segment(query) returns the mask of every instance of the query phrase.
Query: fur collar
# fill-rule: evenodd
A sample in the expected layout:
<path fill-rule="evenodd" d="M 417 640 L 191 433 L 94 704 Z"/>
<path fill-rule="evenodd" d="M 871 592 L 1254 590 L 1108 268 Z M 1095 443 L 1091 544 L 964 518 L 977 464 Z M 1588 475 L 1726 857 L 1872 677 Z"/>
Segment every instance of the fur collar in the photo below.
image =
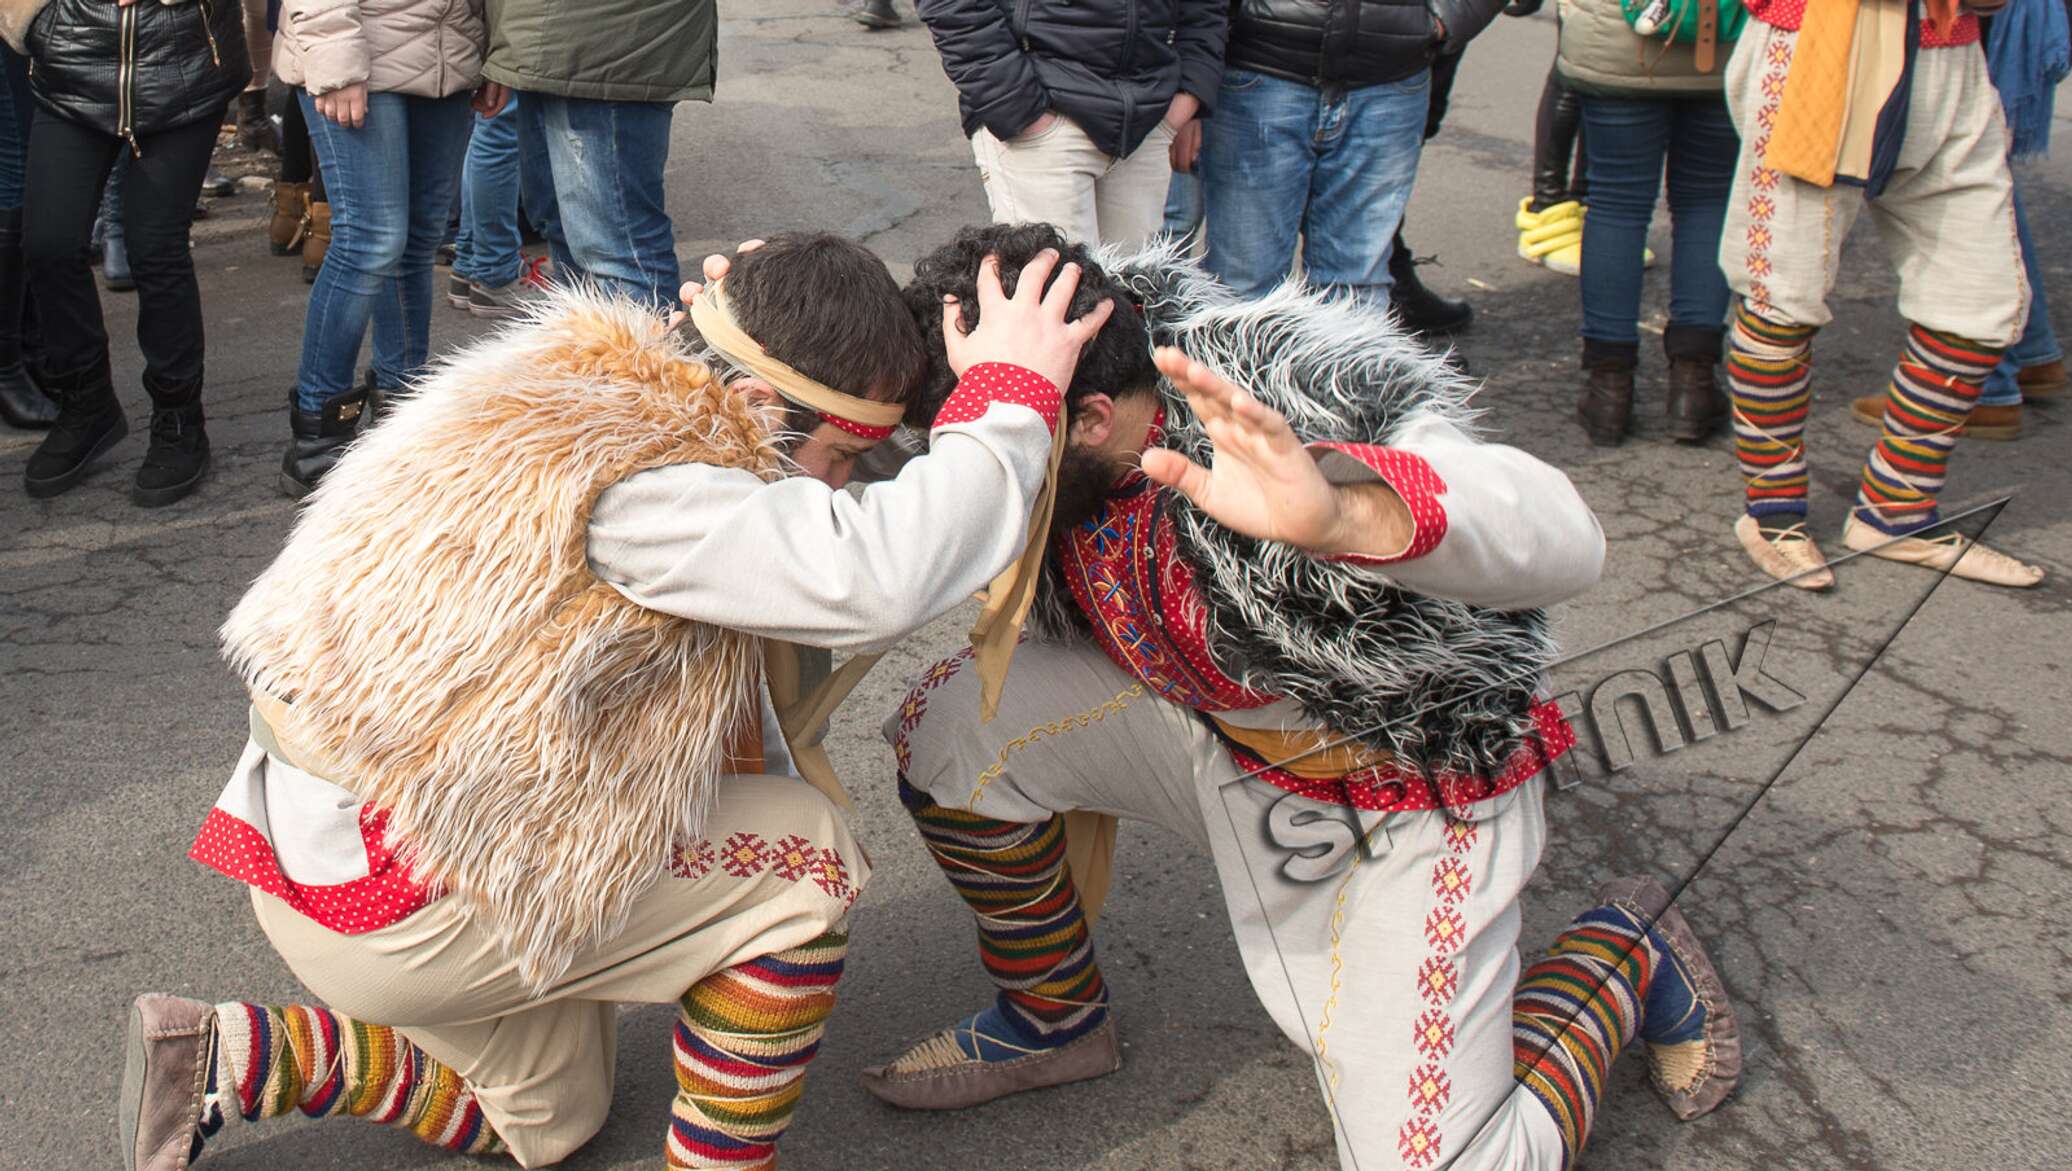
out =
<path fill-rule="evenodd" d="M 1307 556 L 1289 547 L 1241 537 L 1214 523 L 1176 493 L 1166 493 L 1178 554 L 1193 568 L 1206 606 L 1210 650 L 1223 672 L 1253 692 L 1294 699 L 1313 718 L 1417 766 L 1495 776 L 1533 728 L 1530 708 L 1539 677 L 1556 655 L 1544 611 L 1501 612 L 1402 591 L 1364 570 Z M 1285 413 L 1302 439 L 1388 444 L 1414 421 L 1436 415 L 1473 434 L 1472 384 L 1372 307 L 1291 283 L 1262 299 L 1243 303 L 1172 246 L 1158 246 L 1134 255 L 1106 252 L 1101 262 L 1141 303 L 1154 344 L 1172 344 L 1239 381 L 1262 401 Z M 1164 385 L 1168 445 L 1206 464 L 1212 445 L 1181 393 Z M 1047 629 L 1058 629 L 1070 596 L 1053 587 L 1042 611 Z"/>
<path fill-rule="evenodd" d="M 582 950 L 616 933 L 638 897 L 662 874 L 672 839 L 700 834 L 731 729 L 753 713 L 760 647 L 753 638 L 640 608 L 591 575 L 586 558 L 589 509 L 603 488 L 640 469 L 691 461 L 743 467 L 774 478 L 780 463 L 765 417 L 727 389 L 645 309 L 589 291 L 551 296 L 529 318 L 447 359 L 390 418 L 359 440 L 308 501 L 284 550 L 234 609 L 222 631 L 227 658 L 249 685 L 293 701 L 286 737 L 338 766 L 334 780 L 378 808 L 417 878 L 447 887 L 503 946 L 533 990 L 546 988 Z"/>

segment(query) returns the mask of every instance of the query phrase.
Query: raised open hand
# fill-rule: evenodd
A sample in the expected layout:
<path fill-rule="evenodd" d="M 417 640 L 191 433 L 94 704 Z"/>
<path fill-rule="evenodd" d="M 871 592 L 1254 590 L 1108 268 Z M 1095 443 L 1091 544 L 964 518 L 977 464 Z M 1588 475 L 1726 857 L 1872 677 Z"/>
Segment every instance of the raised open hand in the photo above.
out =
<path fill-rule="evenodd" d="M 1380 483 L 1341 488 L 1330 483 L 1283 416 L 1178 350 L 1170 347 L 1158 350 L 1155 364 L 1186 396 L 1214 446 L 1213 466 L 1204 468 L 1174 450 L 1156 448 L 1145 451 L 1141 464 L 1147 476 L 1182 493 L 1221 525 L 1248 536 L 1285 543 L 1317 554 L 1391 554 L 1407 542 L 1409 516 L 1399 497 Z"/>

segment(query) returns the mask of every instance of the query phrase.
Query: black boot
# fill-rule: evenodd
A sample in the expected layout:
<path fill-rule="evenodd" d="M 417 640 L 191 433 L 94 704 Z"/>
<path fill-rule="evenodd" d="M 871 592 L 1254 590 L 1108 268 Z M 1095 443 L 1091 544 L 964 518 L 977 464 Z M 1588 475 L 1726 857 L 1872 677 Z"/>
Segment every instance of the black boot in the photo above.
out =
<path fill-rule="evenodd" d="M 902 19 L 894 7 L 893 0 L 864 0 L 853 14 L 855 20 L 869 28 L 876 29 L 892 29 L 901 26 Z"/>
<path fill-rule="evenodd" d="M 1674 439 L 1688 443 L 1700 443 L 1710 438 L 1727 418 L 1727 402 L 1714 373 L 1721 356 L 1723 340 L 1722 329 L 1672 324 L 1664 332 L 1664 348 L 1669 364 L 1669 383 L 1667 409 L 1669 432 Z"/>
<path fill-rule="evenodd" d="M 1577 408 L 1578 418 L 1591 442 L 1599 446 L 1615 446 L 1621 444 L 1630 426 L 1638 343 L 1614 343 L 1585 338 L 1583 364 L 1587 377 Z"/>
<path fill-rule="evenodd" d="M 299 498 L 314 490 L 322 478 L 337 462 L 353 439 L 368 397 L 367 389 L 363 386 L 323 400 L 320 411 L 308 412 L 299 407 L 297 394 L 290 392 L 291 441 L 283 458 L 279 486 L 284 495 Z"/>
<path fill-rule="evenodd" d="M 70 489 L 84 477 L 92 462 L 129 434 L 126 418 L 113 390 L 108 361 L 104 355 L 95 366 L 67 374 L 46 376 L 45 386 L 59 404 L 59 413 L 49 433 L 28 460 L 23 483 L 30 497 L 51 498 Z"/>
<path fill-rule="evenodd" d="M 58 418 L 58 405 L 36 384 L 24 361 L 25 270 L 23 265 L 21 233 L 22 209 L 0 209 L 0 416 L 11 426 L 26 429 L 48 429 Z"/>
<path fill-rule="evenodd" d="M 360 424 L 360 431 L 364 432 L 383 421 L 394 408 L 411 397 L 412 389 L 406 386 L 385 388 L 377 385 L 375 372 L 370 368 L 365 374 L 361 388 L 367 396 L 366 405 Z"/>
<path fill-rule="evenodd" d="M 1417 261 L 1413 257 L 1399 231 L 1395 238 L 1388 264 L 1392 280 L 1391 305 L 1405 329 L 1423 336 L 1447 336 L 1467 328 L 1473 317 L 1473 308 L 1464 301 L 1440 296 L 1425 286 L 1416 274 Z"/>
<path fill-rule="evenodd" d="M 197 487 L 210 468 L 210 445 L 205 429 L 200 385 L 176 391 L 154 386 L 146 379 L 154 404 L 148 450 L 137 472 L 131 500 L 140 507 L 162 507 L 182 499 Z"/>

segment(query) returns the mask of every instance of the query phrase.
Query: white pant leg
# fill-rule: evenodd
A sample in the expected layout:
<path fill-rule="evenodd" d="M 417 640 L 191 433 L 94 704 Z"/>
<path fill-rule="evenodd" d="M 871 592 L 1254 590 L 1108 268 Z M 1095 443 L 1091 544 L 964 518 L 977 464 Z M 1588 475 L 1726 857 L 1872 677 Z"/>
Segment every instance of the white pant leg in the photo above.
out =
<path fill-rule="evenodd" d="M 1133 250 L 1141 248 L 1163 229 L 1164 211 L 1171 184 L 1170 148 L 1175 133 L 1162 119 L 1136 149 L 1124 158 L 1116 159 L 1095 186 L 1100 242 Z"/>
<path fill-rule="evenodd" d="M 1074 122 L 1061 116 L 1045 131 L 1004 141 L 982 127 L 972 137 L 973 150 L 995 224 L 1045 222 L 1056 225 L 1071 241 L 1099 246 L 1101 225 L 1097 210 L 1096 185 L 1113 163 Z"/>
<path fill-rule="evenodd" d="M 1361 817 L 1373 846 L 1314 882 L 1289 877 L 1287 846 L 1274 846 L 1275 826 L 1298 809 L 1343 822 L 1349 814 L 1252 780 L 1226 783 L 1236 772 L 1226 756 L 1220 765 L 1204 761 L 1203 811 L 1232 923 L 1256 994 L 1288 1037 L 1315 1057 L 1346 1171 L 1445 1167 L 1463 1171 L 1559 1171 L 1563 1144 L 1550 1114 L 1512 1078 L 1511 1007 L 1518 976 L 1519 892 L 1535 871 L 1546 838 L 1539 779 L 1473 809 L 1468 822 L 1437 812 L 1408 813 Z"/>

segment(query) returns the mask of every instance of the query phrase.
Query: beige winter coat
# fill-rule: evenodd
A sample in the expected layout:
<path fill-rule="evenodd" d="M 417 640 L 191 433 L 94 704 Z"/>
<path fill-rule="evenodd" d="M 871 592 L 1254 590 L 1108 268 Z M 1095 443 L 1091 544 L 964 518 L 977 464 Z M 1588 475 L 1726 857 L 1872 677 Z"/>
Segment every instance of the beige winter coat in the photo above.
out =
<path fill-rule="evenodd" d="M 283 0 L 272 66 L 286 84 L 305 87 L 311 95 L 322 95 L 361 81 L 372 90 L 439 98 L 479 86 L 488 37 L 483 0 Z"/>
<path fill-rule="evenodd" d="M 1623 17 L 1620 0 L 1559 0 L 1559 72 L 1572 87 L 1586 93 L 1642 98 L 1699 97 L 1723 93 L 1724 65 L 1734 46 L 1730 41 L 1718 45 L 1715 68 L 1709 73 L 1697 69 L 1694 46 L 1638 35 Z"/>

